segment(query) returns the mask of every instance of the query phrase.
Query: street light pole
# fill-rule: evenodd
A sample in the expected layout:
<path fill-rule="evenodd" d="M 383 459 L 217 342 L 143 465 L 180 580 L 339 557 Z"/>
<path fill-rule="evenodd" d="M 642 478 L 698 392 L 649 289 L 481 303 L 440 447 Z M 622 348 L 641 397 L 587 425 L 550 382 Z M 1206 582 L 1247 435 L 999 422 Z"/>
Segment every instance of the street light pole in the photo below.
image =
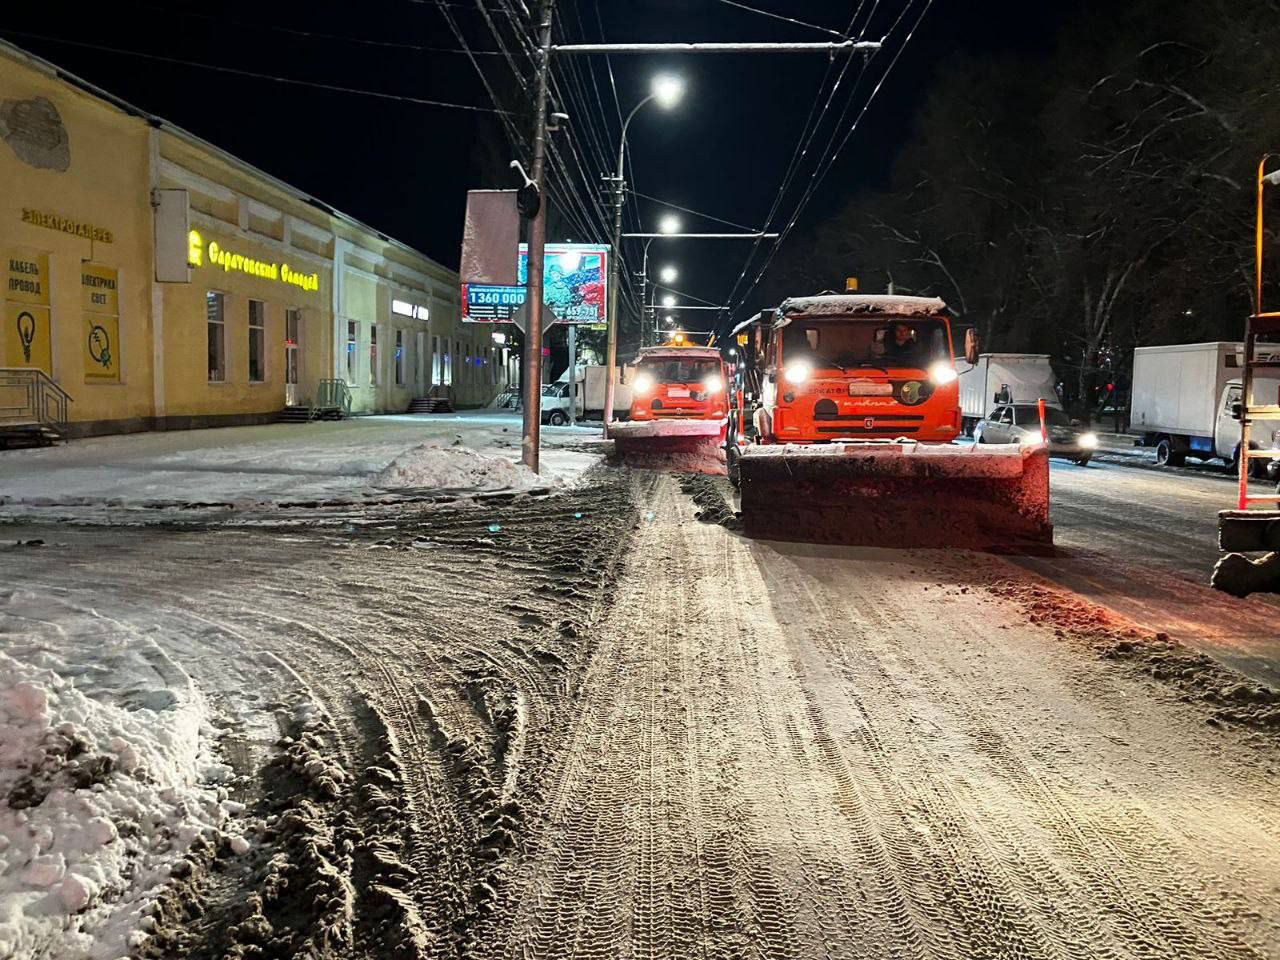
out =
<path fill-rule="evenodd" d="M 619 294 L 618 281 L 620 272 L 623 205 L 625 201 L 625 155 L 628 129 L 633 119 L 644 106 L 656 99 L 662 107 L 674 107 L 683 94 L 683 83 L 675 77 L 661 75 L 653 79 L 652 92 L 634 107 L 623 123 L 621 132 L 616 173 L 613 179 L 614 191 L 614 221 L 612 239 L 609 294 L 609 321 L 607 333 L 607 374 L 603 430 L 606 440 L 609 435 L 609 426 L 613 418 L 613 405 L 615 394 L 616 358 L 619 318 L 617 306 Z"/>
<path fill-rule="evenodd" d="M 539 472 L 540 450 L 542 355 L 542 324 L 547 203 L 545 187 L 545 166 L 549 75 L 552 46 L 552 21 L 555 0 L 539 0 L 539 56 L 537 78 L 536 116 L 532 163 L 532 180 L 536 185 L 540 202 L 537 212 L 530 224 L 527 265 L 527 324 L 523 370 L 523 413 L 522 462 L 535 473 Z"/>
<path fill-rule="evenodd" d="M 610 272 L 607 341 L 607 372 L 603 421 L 604 438 L 609 437 L 609 425 L 613 418 L 613 408 L 615 393 L 616 360 L 619 318 L 618 310 L 623 208 L 625 197 L 625 154 L 628 128 L 639 110 L 656 98 L 657 93 L 651 93 L 630 112 L 623 125 L 620 140 L 616 172 L 613 180 L 614 194 L 614 218 L 610 264 Z"/>

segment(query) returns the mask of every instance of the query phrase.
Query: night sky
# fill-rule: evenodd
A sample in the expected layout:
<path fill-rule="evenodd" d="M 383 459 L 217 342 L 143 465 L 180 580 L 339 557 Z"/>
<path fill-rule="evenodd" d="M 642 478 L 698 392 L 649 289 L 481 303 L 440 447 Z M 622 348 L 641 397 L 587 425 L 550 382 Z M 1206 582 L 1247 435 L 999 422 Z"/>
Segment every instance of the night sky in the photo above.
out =
<path fill-rule="evenodd" d="M 511 180 L 482 180 L 481 169 L 498 170 L 508 154 L 496 116 L 284 84 L 107 51 L 108 47 L 284 77 L 464 104 L 489 105 L 483 86 L 444 20 L 435 0 L 234 4 L 119 3 L 106 15 L 86 17 L 79 2 L 50 1 L 8 6 L 0 28 L 3 37 L 222 147 L 455 268 L 466 189 L 516 185 Z M 689 83 L 685 102 L 669 114 L 649 105 L 631 127 L 633 186 L 639 191 L 746 225 L 762 226 L 828 64 L 823 55 L 612 58 L 612 67 L 624 113 L 647 93 L 648 78 L 660 70 L 680 73 Z M 883 184 L 929 83 L 946 83 L 946 58 L 958 54 L 1036 54 L 1048 50 L 1076 3 L 1040 4 L 1016 0 L 936 0 L 787 243 L 804 248 L 808 227 L 860 189 Z M 598 0 L 604 37 L 609 41 L 822 41 L 836 38 L 712 0 Z M 749 243 L 659 241 L 652 250 L 657 262 L 679 264 L 682 290 L 721 304 L 742 270 Z M 570 135 L 592 177 L 603 171 L 601 154 L 615 151 L 618 123 L 603 57 L 581 60 L 587 104 L 574 104 Z M 743 0 L 750 4 L 843 32 L 859 3 L 816 0 Z M 560 0 L 560 20 L 569 41 L 597 41 L 596 0 Z M 494 44 L 472 0 L 450 0 L 450 9 L 473 47 L 492 51 Z M 864 0 L 863 22 L 874 11 L 866 37 L 876 37 L 902 12 L 904 0 Z M 480 61 L 504 91 L 513 88 L 504 58 L 485 55 Z M 634 209 L 651 229 L 661 208 L 639 200 Z M 591 68 L 607 109 L 603 117 L 594 108 Z M 726 229 L 685 215 L 686 229 Z M 606 241 L 564 226 L 574 240 Z M 427 50 L 360 42 L 374 41 L 445 49 Z M 794 208 L 795 192 L 782 211 Z"/>

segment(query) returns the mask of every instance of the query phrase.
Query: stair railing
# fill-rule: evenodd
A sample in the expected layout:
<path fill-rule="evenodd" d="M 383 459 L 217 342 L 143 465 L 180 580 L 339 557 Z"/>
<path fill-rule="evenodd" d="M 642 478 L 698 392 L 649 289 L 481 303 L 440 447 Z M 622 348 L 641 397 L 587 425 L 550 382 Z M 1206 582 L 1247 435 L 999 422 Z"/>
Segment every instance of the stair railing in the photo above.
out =
<path fill-rule="evenodd" d="M 0 368 L 0 424 L 38 424 L 62 436 L 66 433 L 68 421 L 68 406 L 72 401 L 72 397 L 42 370 L 35 368 Z"/>
<path fill-rule="evenodd" d="M 345 419 L 350 416 L 352 404 L 352 397 L 350 389 L 345 380 L 338 378 L 320 380 L 317 385 L 309 415 L 310 419 L 316 419 L 323 410 L 340 409 Z"/>

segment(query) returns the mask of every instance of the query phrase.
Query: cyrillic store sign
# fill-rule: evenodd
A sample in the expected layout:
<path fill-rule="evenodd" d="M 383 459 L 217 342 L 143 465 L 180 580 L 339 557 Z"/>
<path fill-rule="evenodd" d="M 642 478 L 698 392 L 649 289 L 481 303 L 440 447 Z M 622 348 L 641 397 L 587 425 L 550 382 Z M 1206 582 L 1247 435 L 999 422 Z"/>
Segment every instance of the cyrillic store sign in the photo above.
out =
<path fill-rule="evenodd" d="M 303 274 L 286 264 L 260 260 L 227 249 L 215 241 L 209 241 L 207 247 L 200 232 L 192 230 L 188 238 L 188 262 L 194 269 L 207 265 L 220 268 L 227 273 L 242 273 L 263 279 L 289 284 L 306 291 L 319 291 L 319 274 L 315 272 Z"/>

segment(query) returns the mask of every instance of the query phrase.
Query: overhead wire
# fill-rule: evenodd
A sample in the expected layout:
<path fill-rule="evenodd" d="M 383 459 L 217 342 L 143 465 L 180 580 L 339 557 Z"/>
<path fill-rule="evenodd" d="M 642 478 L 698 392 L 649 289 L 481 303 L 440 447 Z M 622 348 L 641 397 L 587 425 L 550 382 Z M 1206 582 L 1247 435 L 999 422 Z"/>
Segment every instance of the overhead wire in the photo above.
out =
<path fill-rule="evenodd" d="M 847 36 L 833 29 L 770 11 L 750 6 L 737 0 L 717 0 L 721 3 L 768 17 L 825 33 L 846 40 Z"/>
<path fill-rule="evenodd" d="M 781 231 L 763 265 L 739 300 L 730 304 L 736 310 L 755 289 L 788 236 L 794 228 L 809 200 L 821 184 L 849 140 L 860 125 L 871 105 L 882 88 L 932 6 L 934 0 L 923 0 L 918 16 L 864 103 L 857 116 L 835 148 L 829 152 L 826 159 L 811 177 L 810 183 L 787 224 Z M 891 30 L 896 29 L 906 12 L 913 4 L 908 2 Z"/>
<path fill-rule="evenodd" d="M 475 112 L 505 114 L 502 109 L 455 103 L 400 94 L 396 94 L 258 72 L 115 47 L 94 43 L 73 40 L 6 28 L 4 32 L 10 35 L 31 38 L 53 43 L 195 68 L 273 82 L 419 105 Z"/>

